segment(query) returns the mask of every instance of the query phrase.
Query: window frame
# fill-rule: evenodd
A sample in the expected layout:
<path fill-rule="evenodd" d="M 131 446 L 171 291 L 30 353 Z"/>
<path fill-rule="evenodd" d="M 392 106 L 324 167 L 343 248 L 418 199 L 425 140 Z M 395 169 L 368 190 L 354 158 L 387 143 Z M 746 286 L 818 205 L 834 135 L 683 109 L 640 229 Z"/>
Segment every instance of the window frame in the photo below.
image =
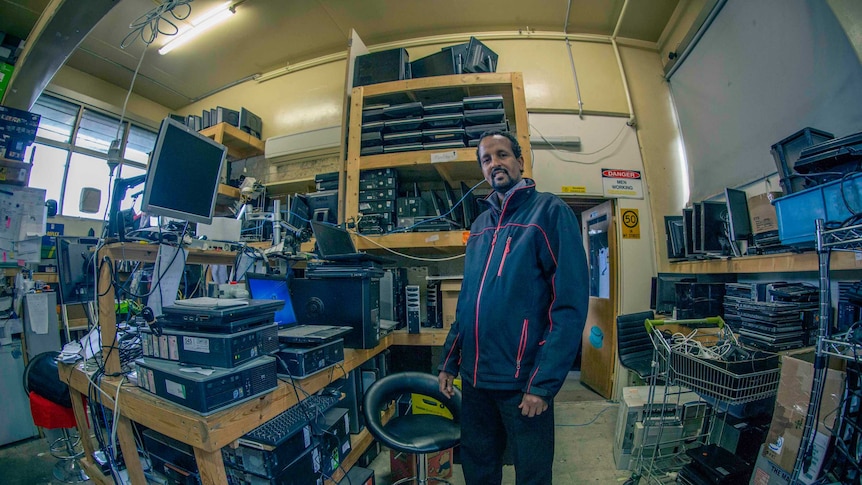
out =
<path fill-rule="evenodd" d="M 66 189 L 73 154 L 76 153 L 103 160 L 107 163 L 108 154 L 94 150 L 77 146 L 76 142 L 85 110 L 90 110 L 101 115 L 116 119 L 122 126 L 122 135 L 119 150 L 121 156 L 120 163 L 108 181 L 108 190 L 111 189 L 114 178 L 118 176 L 126 165 L 145 170 L 147 169 L 147 164 L 124 158 L 132 126 L 153 133 L 157 137 L 158 129 L 143 123 L 132 120 L 109 111 L 50 91 L 45 91 L 39 97 L 48 96 L 76 106 L 77 110 L 68 143 L 36 136 L 35 143 L 59 149 L 66 151 L 66 159 L 63 166 L 63 172 L 60 187 L 60 200 L 58 200 L 58 215 L 64 215 Z M 102 220 L 103 216 L 96 214 L 92 215 L 96 217 L 76 216 L 85 218 Z M 106 202 L 110 205 L 110 199 Z"/>

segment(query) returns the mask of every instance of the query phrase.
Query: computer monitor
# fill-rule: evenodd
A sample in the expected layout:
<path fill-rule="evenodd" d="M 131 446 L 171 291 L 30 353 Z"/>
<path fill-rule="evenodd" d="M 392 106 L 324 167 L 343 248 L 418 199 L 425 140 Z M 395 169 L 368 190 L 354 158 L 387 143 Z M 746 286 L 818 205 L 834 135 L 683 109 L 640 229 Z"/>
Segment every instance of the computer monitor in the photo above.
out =
<path fill-rule="evenodd" d="M 242 106 L 239 116 L 239 126 L 241 130 L 252 135 L 259 139 L 261 138 L 262 128 L 262 121 L 260 117 L 251 112 Z"/>
<path fill-rule="evenodd" d="M 472 223 L 478 214 L 475 197 L 468 186 L 462 181 L 460 185 L 462 197 L 463 219 L 463 224 L 465 229 L 469 229 Z"/>
<path fill-rule="evenodd" d="M 685 243 L 684 220 L 684 216 L 664 216 L 666 236 L 667 254 L 668 259 L 679 259 L 685 257 Z"/>
<path fill-rule="evenodd" d="M 338 224 L 338 190 L 327 190 L 308 193 L 305 197 L 309 208 L 310 220 L 334 224 Z"/>
<path fill-rule="evenodd" d="M 684 239 L 685 257 L 691 257 L 696 256 L 694 244 L 694 208 L 683 208 L 683 221 Z"/>
<path fill-rule="evenodd" d="M 302 230 L 309 226 L 309 221 L 311 220 L 309 207 L 304 196 L 300 194 L 294 194 L 294 196 L 290 198 L 289 213 L 286 219 L 286 223 L 297 230 Z"/>
<path fill-rule="evenodd" d="M 747 194 L 743 191 L 730 188 L 725 188 L 725 194 L 727 213 L 727 220 L 729 228 L 729 236 L 731 241 L 741 241 L 746 240 L 752 236 L 752 232 L 749 212 L 747 202 Z"/>
<path fill-rule="evenodd" d="M 96 238 L 84 238 L 60 236 L 56 240 L 56 251 L 58 266 L 58 275 L 61 303 L 65 305 L 84 303 L 95 301 L 96 295 L 96 283 L 94 263 L 96 257 L 94 252 L 100 241 Z"/>
<path fill-rule="evenodd" d="M 213 216 L 221 173 L 227 151 L 226 147 L 170 118 L 165 118 L 162 122 L 155 146 L 147 170 L 147 175 L 142 204 L 142 211 L 152 215 L 160 215 L 185 220 L 190 222 L 211 224 Z"/>
<path fill-rule="evenodd" d="M 728 240 L 726 232 L 727 206 L 724 202 L 706 201 L 700 202 L 700 223 L 698 227 L 700 231 L 701 249 L 703 253 L 716 254 L 724 254 L 729 248 Z"/>
<path fill-rule="evenodd" d="M 468 44 L 465 61 L 463 68 L 464 72 L 477 73 L 486 72 L 484 73 L 496 72 L 498 55 L 477 39 L 475 37 L 471 37 Z"/>
<path fill-rule="evenodd" d="M 702 218 L 701 203 L 692 203 L 693 215 L 692 229 L 693 234 L 693 253 L 697 255 L 703 253 L 703 242 L 702 244 L 703 232 L 701 231 L 702 225 Z"/>
<path fill-rule="evenodd" d="M 289 287 L 289 281 L 287 277 L 282 275 L 270 275 L 259 273 L 248 272 L 245 274 L 247 287 L 249 295 L 252 299 L 265 300 L 280 300 L 285 302 L 283 308 L 275 313 L 274 321 L 280 326 L 287 326 L 296 324 L 297 322 L 290 296 Z"/>
<path fill-rule="evenodd" d="M 449 218 L 456 222 L 460 227 L 464 227 L 464 221 L 462 209 L 456 206 L 460 200 L 456 196 L 452 186 L 444 179 L 443 181 L 446 200 L 448 207 L 447 211 L 450 211 Z"/>
<path fill-rule="evenodd" d="M 651 308 L 658 314 L 663 314 L 667 315 L 672 314 L 676 303 L 676 283 L 681 282 L 697 282 L 697 276 L 693 274 L 669 273 L 658 273 L 655 279 L 655 290 L 651 299 Z"/>

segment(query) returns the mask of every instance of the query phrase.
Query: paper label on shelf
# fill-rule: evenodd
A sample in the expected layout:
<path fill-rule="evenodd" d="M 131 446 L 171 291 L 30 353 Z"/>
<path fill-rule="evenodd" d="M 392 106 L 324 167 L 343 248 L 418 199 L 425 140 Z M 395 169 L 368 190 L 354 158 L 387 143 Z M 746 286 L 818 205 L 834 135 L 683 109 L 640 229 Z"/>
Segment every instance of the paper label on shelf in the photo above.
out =
<path fill-rule="evenodd" d="M 168 350 L 169 354 L 168 357 L 170 360 L 179 361 L 178 349 L 178 345 L 177 336 L 172 335 L 168 337 Z"/>
<path fill-rule="evenodd" d="M 431 154 L 431 163 L 448 162 L 453 161 L 457 159 L 457 152 L 453 150 L 454 151 L 440 152 Z"/>
<path fill-rule="evenodd" d="M 163 335 L 159 337 L 159 357 L 167 359 L 169 355 L 168 348 L 167 335 Z"/>
<path fill-rule="evenodd" d="M 439 235 L 434 234 L 424 239 L 426 243 L 434 242 L 438 241 L 440 239 Z"/>
<path fill-rule="evenodd" d="M 166 379 L 165 382 L 166 387 L 166 391 L 170 394 L 182 399 L 186 399 L 185 387 L 181 384 L 174 382 L 170 380 Z"/>
<path fill-rule="evenodd" d="M 854 254 L 856 262 L 857 261 L 862 261 L 862 252 L 856 252 Z"/>
<path fill-rule="evenodd" d="M 209 339 L 203 338 L 184 336 L 183 339 L 183 346 L 184 350 L 195 352 L 204 353 L 210 353 L 209 343 Z"/>

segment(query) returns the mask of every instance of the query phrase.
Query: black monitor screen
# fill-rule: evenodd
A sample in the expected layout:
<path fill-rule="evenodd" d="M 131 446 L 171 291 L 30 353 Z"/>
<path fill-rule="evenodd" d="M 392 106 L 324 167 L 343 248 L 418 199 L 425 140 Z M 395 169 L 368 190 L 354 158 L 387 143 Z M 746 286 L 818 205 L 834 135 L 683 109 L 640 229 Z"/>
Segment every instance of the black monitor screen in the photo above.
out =
<path fill-rule="evenodd" d="M 198 223 L 211 223 L 213 215 L 221 171 L 226 155 L 226 147 L 167 117 L 162 122 L 155 148 L 148 166 L 146 182 L 142 204 L 142 211 L 152 215 L 161 215 Z"/>
<path fill-rule="evenodd" d="M 667 246 L 667 255 L 669 259 L 685 258 L 685 243 L 684 220 L 684 216 L 664 216 Z"/>
<path fill-rule="evenodd" d="M 729 188 L 725 188 L 725 193 L 728 216 L 729 232 L 730 239 L 733 241 L 745 240 L 752 235 L 750 219 L 747 201 L 747 194 L 743 191 Z"/>
<path fill-rule="evenodd" d="M 656 280 L 654 310 L 659 314 L 672 314 L 676 301 L 676 283 L 681 282 L 693 282 L 697 281 L 697 277 L 692 274 L 670 273 L 658 273 Z"/>
<path fill-rule="evenodd" d="M 727 246 L 726 226 L 727 212 L 727 208 L 726 204 L 722 202 L 705 201 L 700 204 L 701 213 L 700 224 L 702 251 L 708 253 L 722 253 Z"/>
<path fill-rule="evenodd" d="M 289 213 L 286 220 L 287 224 L 296 229 L 301 230 L 307 227 L 311 218 L 309 208 L 304 196 L 296 193 L 290 200 Z"/>
<path fill-rule="evenodd" d="M 683 220 L 684 242 L 684 249 L 686 258 L 695 254 L 694 249 L 694 212 L 692 208 L 683 208 Z"/>
<path fill-rule="evenodd" d="M 99 240 L 95 238 L 57 237 L 56 244 L 61 303 L 65 305 L 90 302 L 95 300 L 96 289 L 94 269 L 95 251 Z"/>

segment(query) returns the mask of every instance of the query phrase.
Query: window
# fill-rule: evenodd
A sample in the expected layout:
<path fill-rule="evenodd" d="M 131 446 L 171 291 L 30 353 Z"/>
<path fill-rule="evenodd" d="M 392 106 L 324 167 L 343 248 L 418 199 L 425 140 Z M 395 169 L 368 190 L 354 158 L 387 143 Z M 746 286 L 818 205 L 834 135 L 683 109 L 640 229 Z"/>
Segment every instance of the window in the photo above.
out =
<path fill-rule="evenodd" d="M 119 152 L 122 156 L 122 163 L 113 176 L 127 178 L 145 173 L 149 154 L 153 150 L 157 136 L 157 131 L 125 121 L 120 125 L 119 117 L 51 95 L 43 94 L 38 99 L 31 111 L 42 115 L 35 143 L 28 148 L 26 157 L 33 160 L 30 181 L 31 186 L 46 189 L 48 198 L 58 200 L 59 213 L 63 215 L 97 219 L 103 219 L 108 204 L 110 173 L 107 162 L 109 150 L 114 139 L 120 140 Z M 99 212 L 95 214 L 80 213 L 80 194 L 83 187 L 94 187 L 102 190 L 102 199 Z M 128 193 L 121 207 L 130 208 L 135 199 Z M 141 206 L 137 203 L 136 211 Z"/>

